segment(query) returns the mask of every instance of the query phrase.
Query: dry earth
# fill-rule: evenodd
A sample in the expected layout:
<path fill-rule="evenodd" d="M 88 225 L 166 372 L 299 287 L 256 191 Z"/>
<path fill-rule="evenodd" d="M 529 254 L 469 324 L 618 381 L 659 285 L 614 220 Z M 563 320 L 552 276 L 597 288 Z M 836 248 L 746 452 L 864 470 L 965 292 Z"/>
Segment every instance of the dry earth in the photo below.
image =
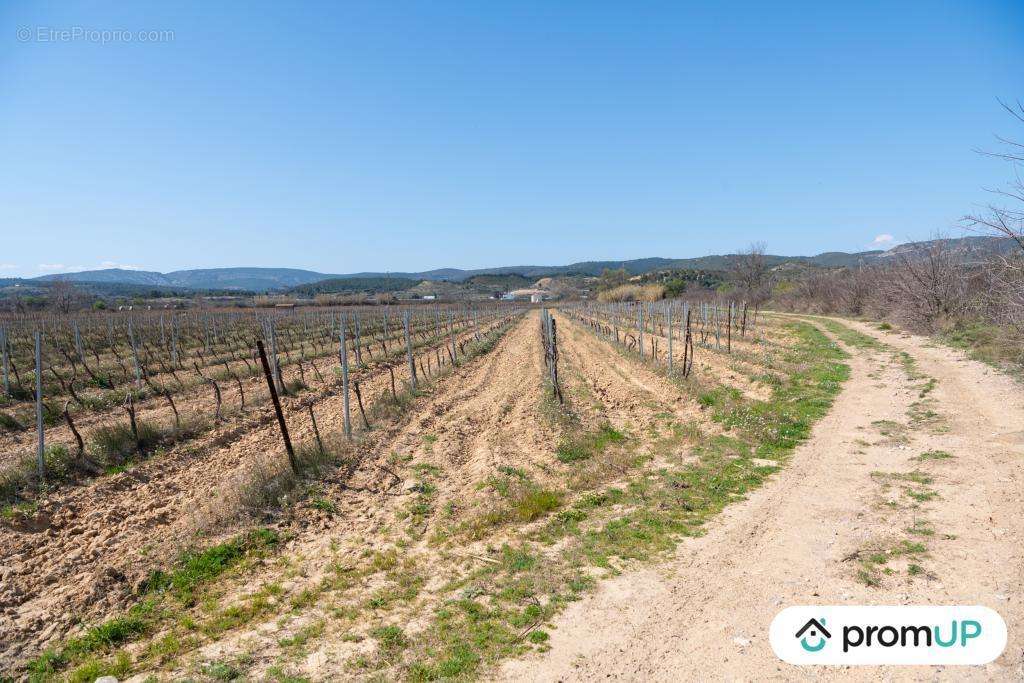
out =
<path fill-rule="evenodd" d="M 785 469 L 745 500 L 730 506 L 709 524 L 706 536 L 684 540 L 669 562 L 604 580 L 597 591 L 558 616 L 548 653 L 506 663 L 496 676 L 511 680 L 654 680 L 852 677 L 898 679 L 934 678 L 1021 679 L 1020 591 L 1024 533 L 1020 488 L 1024 475 L 1024 433 L 1015 429 L 1024 413 L 1018 387 L 1007 377 L 920 338 L 887 334 L 858 323 L 858 329 L 880 338 L 888 347 L 849 347 L 852 375 L 831 411 Z M 276 611 L 207 643 L 162 671 L 145 672 L 178 679 L 203 675 L 206 662 L 246 659 L 248 674 L 260 678 L 284 661 L 290 673 L 320 681 L 361 676 L 352 659 L 375 656 L 368 630 L 384 623 L 400 623 L 411 636 L 424 626 L 443 583 L 473 568 L 490 545 L 524 529 L 498 526 L 482 539 L 456 547 L 435 546 L 431 539 L 453 522 L 472 519 L 494 502 L 486 482 L 506 468 L 522 470 L 541 485 L 562 486 L 571 471 L 553 456 L 562 436 L 607 422 L 649 444 L 666 418 L 714 433 L 720 428 L 693 399 L 700 382 L 720 382 L 756 397 L 766 391 L 756 380 L 771 363 L 781 329 L 773 322 L 772 341 L 737 341 L 737 359 L 699 349 L 696 386 L 686 389 L 567 318 L 559 318 L 563 380 L 579 422 L 566 426 L 545 416 L 544 367 L 535 314 L 520 320 L 489 353 L 444 376 L 399 419 L 363 444 L 351 468 L 319 483 L 320 493 L 336 507 L 332 515 L 304 508 L 290 524 L 292 533 L 279 558 L 223 586 L 224 605 L 275 584 L 286 601 L 319 589 L 339 565 L 365 558 L 369 549 L 401 546 L 424 581 L 419 597 L 391 613 L 338 617 L 364 601 L 373 584 L 330 592 L 301 610 Z M 274 425 L 262 424 L 230 441 L 204 440 L 203 457 L 174 452 L 132 470 L 62 494 L 53 507 L 95 512 L 90 518 L 73 515 L 48 528 L 6 535 L 22 571 L 4 573 L 22 599 L 6 606 L 7 656 L 15 656 L 45 640 L 38 628 L 59 624 L 51 637 L 68 627 L 72 614 L 58 618 L 60 610 L 93 600 L 94 615 L 119 607 L 131 591 L 132 564 L 147 539 L 170 550 L 196 528 L 191 511 L 219 504 L 214 494 L 252 453 L 275 450 Z M 767 643 L 767 625 L 782 606 L 806 604 L 985 604 L 1002 613 L 1010 629 L 1010 644 L 1002 658 L 984 670 L 918 669 L 808 670 L 777 661 Z M 910 542 L 924 542 L 928 550 L 870 565 L 865 558 Z M 325 396 L 323 430 L 339 430 L 339 397 Z M 427 514 L 411 514 L 426 480 L 436 486 Z M 299 658 L 282 643 L 319 625 Z M 366 382 L 374 394 L 386 390 L 383 375 Z M 680 462 L 691 456 L 682 443 L 677 452 L 661 455 Z M 939 450 L 954 457 L 916 460 L 921 453 Z M 59 559 L 48 573 L 39 571 L 49 558 Z M 107 566 L 124 573 L 104 578 Z"/>
<path fill-rule="evenodd" d="M 59 639 L 82 622 L 89 623 L 130 603 L 136 588 L 154 566 L 162 566 L 201 537 L 206 542 L 225 538 L 235 532 L 245 503 L 238 499 L 238 483 L 250 477 L 252 468 L 282 463 L 280 434 L 268 404 L 248 408 L 225 425 L 179 445 L 124 472 L 100 477 L 79 486 L 61 487 L 41 499 L 36 512 L 27 523 L 0 525 L 0 670 L 33 656 L 45 645 Z M 323 434 L 342 433 L 342 397 L 336 385 L 319 387 L 315 407 Z M 285 409 L 296 445 L 312 439 L 312 428 L 305 411 L 305 399 L 286 400 Z M 377 368 L 362 375 L 364 400 L 368 402 L 389 390 L 389 374 Z M 181 400 L 182 415 L 204 408 L 201 398 L 195 404 Z M 169 409 L 155 405 L 147 420 L 158 414 L 169 421 Z M 399 384 L 409 375 L 403 363 L 395 370 Z M 419 350 L 419 357 L 433 356 L 433 350 Z M 353 400 L 353 424 L 360 420 Z M 348 473 L 342 470 L 335 478 L 343 482 Z M 470 340 L 471 332 L 462 332 L 458 339 Z"/>
<path fill-rule="evenodd" d="M 798 449 L 788 467 L 744 501 L 728 507 L 701 538 L 684 540 L 670 562 L 605 581 L 594 595 L 571 606 L 557 619 L 549 653 L 505 664 L 496 677 L 516 681 L 615 680 L 804 679 L 928 680 L 933 679 L 1020 680 L 1024 677 L 1022 563 L 1024 556 L 1024 402 L 1016 382 L 950 349 L 938 347 L 923 338 L 882 332 L 861 322 L 850 325 L 890 346 L 887 350 L 848 347 L 852 374 L 829 415 L 814 428 L 812 439 Z M 977 668 L 798 668 L 778 661 L 766 640 L 769 622 L 782 607 L 797 604 L 982 604 L 997 610 L 1007 622 L 1010 640 L 1004 654 L 993 664 Z M 865 584 L 862 560 L 868 553 L 924 538 L 928 550 L 916 558 L 920 571 L 911 576 L 909 558 L 899 556 L 871 569 L 878 586 Z M 900 479 L 908 471 L 927 477 L 938 497 L 916 505 Z M 952 458 L 912 460 L 935 450 L 948 452 Z M 917 363 L 911 369 L 893 350 L 909 354 Z M 911 535 L 910 528 L 932 530 L 929 536 Z"/>

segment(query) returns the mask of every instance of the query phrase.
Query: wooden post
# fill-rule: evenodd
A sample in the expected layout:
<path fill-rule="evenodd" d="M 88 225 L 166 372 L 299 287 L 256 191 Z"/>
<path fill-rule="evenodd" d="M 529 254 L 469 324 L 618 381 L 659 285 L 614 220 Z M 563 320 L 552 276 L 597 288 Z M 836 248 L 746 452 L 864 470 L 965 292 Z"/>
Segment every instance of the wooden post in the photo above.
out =
<path fill-rule="evenodd" d="M 673 341 L 672 318 L 672 303 L 671 301 L 667 303 L 666 318 L 667 335 L 668 371 L 670 375 L 673 370 Z"/>
<path fill-rule="evenodd" d="M 731 354 L 731 333 L 733 324 L 734 314 L 734 303 L 730 301 L 728 310 L 727 333 L 727 352 Z"/>
<path fill-rule="evenodd" d="M 287 426 L 276 389 L 273 375 L 262 340 L 257 339 L 256 343 L 259 353 L 261 362 L 271 397 L 288 457 L 290 465 L 294 473 L 298 474 L 298 469 L 293 448 L 288 432 Z"/>
<path fill-rule="evenodd" d="M 215 425 L 219 426 L 221 416 L 222 398 L 220 389 L 216 381 L 212 378 L 208 378 L 206 381 L 212 386 L 214 393 L 216 405 L 215 416 Z"/>
<path fill-rule="evenodd" d="M 35 391 L 37 434 L 37 473 L 41 484 L 45 478 L 45 441 L 43 415 L 42 384 L 41 339 L 41 332 L 35 331 L 35 345 L 34 349 L 35 355 Z"/>
<path fill-rule="evenodd" d="M 84 354 L 80 332 L 79 326 L 77 320 L 72 322 L 74 335 L 74 339 L 76 351 L 76 354 L 80 362 L 84 363 Z"/>
<path fill-rule="evenodd" d="M 343 395 L 343 412 L 344 430 L 347 438 L 351 439 L 350 403 L 349 394 L 349 373 L 347 353 L 346 332 L 346 316 L 342 313 L 340 323 L 339 341 L 340 343 L 339 354 L 342 373 Z"/>
<path fill-rule="evenodd" d="M 63 414 L 67 423 L 76 440 L 78 451 L 78 455 L 79 457 L 83 456 L 85 451 L 83 440 L 74 423 L 70 414 L 69 409 L 70 400 L 65 402 Z"/>
<path fill-rule="evenodd" d="M 128 330 L 130 343 L 132 348 L 134 367 L 136 379 L 136 388 L 141 389 L 142 384 L 141 371 L 141 367 L 139 359 L 137 346 L 133 330 L 132 321 L 129 317 L 128 324 Z"/>
<path fill-rule="evenodd" d="M 365 429 L 370 429 L 370 426 L 367 420 L 363 404 L 359 382 L 355 381 L 353 385 L 354 391 L 356 395 L 358 405 Z"/>
<path fill-rule="evenodd" d="M 269 320 L 269 334 L 271 346 L 270 354 L 271 358 L 271 369 L 275 385 L 278 393 L 283 395 L 284 391 L 277 351 L 276 338 L 276 329 L 273 320 Z"/>
<path fill-rule="evenodd" d="M 557 327 L 556 322 L 553 318 L 549 316 L 551 342 L 552 368 L 553 383 L 555 392 L 560 404 L 564 404 L 564 400 L 560 385 L 560 380 L 558 376 L 558 366 Z"/>
<path fill-rule="evenodd" d="M 641 358 L 643 358 L 643 330 L 644 326 L 643 307 L 642 303 L 638 305 L 638 321 L 637 325 L 638 333 L 638 348 Z"/>
<path fill-rule="evenodd" d="M 452 311 L 449 311 L 449 323 L 450 329 L 451 349 L 452 363 L 454 367 L 457 358 L 455 330 L 454 325 L 454 315 Z"/>
<path fill-rule="evenodd" d="M 354 344 L 355 360 L 358 366 L 362 364 L 361 351 L 361 335 L 359 315 L 357 311 L 354 315 L 354 338 L 355 346 Z"/>
<path fill-rule="evenodd" d="M 171 367 L 174 368 L 180 367 L 179 360 L 177 339 L 180 325 L 180 320 L 176 317 L 172 317 L 171 326 Z"/>
<path fill-rule="evenodd" d="M 406 345 L 408 364 L 409 362 L 411 381 L 411 388 L 414 393 L 417 388 L 417 374 L 414 360 L 410 335 L 410 313 L 407 309 L 404 316 L 404 333 Z"/>
<path fill-rule="evenodd" d="M 129 417 L 130 423 L 130 427 L 136 447 L 139 451 L 140 443 L 136 418 L 136 412 L 134 406 L 133 396 L 130 390 L 126 394 L 125 402 L 123 406 Z"/>
<path fill-rule="evenodd" d="M 691 311 L 686 310 L 686 331 L 684 341 L 684 364 L 683 373 L 684 377 L 688 377 L 692 370 L 692 366 L 694 358 L 694 349 L 692 340 L 691 323 Z"/>
<path fill-rule="evenodd" d="M 313 429 L 319 452 L 321 456 L 325 455 L 325 451 L 314 413 L 312 403 L 308 403 L 307 406 L 308 411 L 312 424 Z"/>
<path fill-rule="evenodd" d="M 10 385 L 9 372 L 10 368 L 9 347 L 6 328 L 0 328 L 0 355 L 2 355 L 2 377 L 4 394 L 10 396 Z"/>

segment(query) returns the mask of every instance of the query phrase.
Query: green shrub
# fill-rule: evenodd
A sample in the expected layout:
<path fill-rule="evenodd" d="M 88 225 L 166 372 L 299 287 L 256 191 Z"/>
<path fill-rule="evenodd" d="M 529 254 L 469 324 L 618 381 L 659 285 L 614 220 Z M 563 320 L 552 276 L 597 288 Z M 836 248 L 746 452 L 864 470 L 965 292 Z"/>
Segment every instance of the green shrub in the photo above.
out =
<path fill-rule="evenodd" d="M 7 431 L 22 431 L 26 428 L 18 420 L 9 414 L 0 412 L 0 429 L 3 429 Z"/>
<path fill-rule="evenodd" d="M 109 426 L 102 426 L 94 432 L 91 438 L 92 444 L 97 455 L 108 464 L 119 464 L 135 453 L 147 453 L 156 448 L 163 440 L 165 434 L 156 426 L 146 421 L 137 421 L 138 438 L 134 436 L 128 424 L 120 424 Z"/>

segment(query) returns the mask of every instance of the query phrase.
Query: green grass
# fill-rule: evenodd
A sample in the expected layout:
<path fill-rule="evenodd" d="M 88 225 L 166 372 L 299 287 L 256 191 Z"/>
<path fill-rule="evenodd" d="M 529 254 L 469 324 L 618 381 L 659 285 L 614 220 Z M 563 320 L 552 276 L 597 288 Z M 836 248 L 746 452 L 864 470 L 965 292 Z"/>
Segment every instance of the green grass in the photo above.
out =
<path fill-rule="evenodd" d="M 276 544 L 278 540 L 277 533 L 269 529 L 257 529 L 242 536 L 211 547 L 201 551 L 188 551 L 179 558 L 174 568 L 170 572 L 157 571 L 151 574 L 144 584 L 144 590 L 148 592 L 159 591 L 168 591 L 181 603 L 187 605 L 194 604 L 198 588 L 228 570 L 242 558 L 249 554 L 262 551 Z"/>
<path fill-rule="evenodd" d="M 620 443 L 626 439 L 625 435 L 615 429 L 610 424 L 605 424 L 595 431 L 562 442 L 556 449 L 556 456 L 559 461 L 566 464 L 589 459 L 600 454 L 612 444 Z"/>
<path fill-rule="evenodd" d="M 385 653 L 392 655 L 405 647 L 409 643 L 401 627 L 392 625 L 377 628 L 371 631 L 370 635 L 377 640 L 379 648 Z"/>
<path fill-rule="evenodd" d="M 514 523 L 529 523 L 559 508 L 563 504 L 564 496 L 562 492 L 542 487 L 535 482 L 521 469 L 509 467 L 499 467 L 499 474 L 488 479 L 486 485 L 499 495 L 500 500 L 487 511 L 472 518 L 460 526 L 458 530 L 460 536 L 467 536 L 471 539 L 480 538 L 491 528 Z"/>
<path fill-rule="evenodd" d="M 943 450 L 930 450 L 922 453 L 913 459 L 920 461 L 937 460 L 941 460 L 953 458 L 954 456 L 948 452 Z"/>
<path fill-rule="evenodd" d="M 337 514 L 338 510 L 336 505 L 331 501 L 325 498 L 317 497 L 310 502 L 310 506 L 314 509 L 324 512 L 330 515 Z"/>
<path fill-rule="evenodd" d="M 948 331 L 940 335 L 940 339 L 951 346 L 965 350 L 971 358 L 998 367 L 1003 367 L 1010 363 L 1019 370 L 1024 357 L 1022 355 L 1020 342 L 1014 336 L 1010 330 L 999 326 L 980 322 L 961 321 Z"/>
<path fill-rule="evenodd" d="M 508 541 L 501 549 L 497 564 L 488 564 L 453 582 L 430 624 L 406 649 L 400 675 L 412 681 L 466 679 L 478 674 L 481 667 L 544 645 L 546 633 L 535 628 L 595 585 L 592 567 L 615 571 L 622 561 L 651 559 L 671 550 L 684 537 L 702 534 L 704 523 L 728 505 L 760 486 L 779 467 L 754 464 L 755 457 L 785 463 L 795 447 L 809 436 L 812 424 L 826 413 L 850 370 L 842 361 L 847 356 L 810 324 L 797 322 L 788 325 L 798 342 L 785 359 L 794 372 L 773 390 L 771 401 L 748 400 L 727 390 L 706 390 L 701 403 L 713 410 L 712 417 L 728 430 L 725 434 L 704 439 L 687 462 L 678 469 L 645 470 L 632 478 L 626 486 L 588 493 L 554 514 L 540 531 L 527 532 L 519 542 Z M 531 487 L 522 473 L 512 472 L 491 485 L 507 502 Z M 590 468 L 594 456 L 582 438 L 559 449 L 568 461 Z M 541 514 L 556 512 L 558 492 L 551 492 Z M 624 449 L 641 449 L 641 442 L 625 438 L 616 445 Z M 681 440 L 655 441 L 656 448 L 677 449 Z"/>
<path fill-rule="evenodd" d="M 932 490 L 923 488 L 917 489 L 908 488 L 903 491 L 907 496 L 918 502 L 926 502 L 934 499 L 938 497 L 938 493 Z"/>
<path fill-rule="evenodd" d="M 267 529 L 257 529 L 242 536 L 200 551 L 185 552 L 170 570 L 154 572 L 142 585 L 140 600 L 124 614 L 110 619 L 87 629 L 80 635 L 70 638 L 60 647 L 49 649 L 27 664 L 30 680 L 37 681 L 49 680 L 72 667 L 68 675 L 71 680 L 93 680 L 97 676 L 110 674 L 122 677 L 132 669 L 130 655 L 116 649 L 164 628 L 182 608 L 193 605 L 203 587 L 237 564 L 245 557 L 263 552 L 278 542 L 277 532 Z M 151 645 L 143 651 L 145 656 L 158 656 L 175 652 L 182 644 L 164 635 L 161 648 Z"/>
<path fill-rule="evenodd" d="M 884 343 L 869 335 L 857 331 L 833 320 L 823 319 L 818 321 L 829 331 L 844 343 L 855 348 L 880 351 L 884 350 L 888 348 Z M 880 326 L 879 329 L 885 329 Z"/>
<path fill-rule="evenodd" d="M 6 509 L 10 508 L 15 509 L 34 504 L 34 498 L 38 493 L 41 483 L 38 478 L 37 461 L 35 455 L 25 455 L 12 464 L 0 470 L 0 503 Z M 75 458 L 65 445 L 55 443 L 47 445 L 44 451 L 44 461 L 46 476 L 46 484 L 51 485 L 62 482 L 70 478 L 76 473 Z"/>

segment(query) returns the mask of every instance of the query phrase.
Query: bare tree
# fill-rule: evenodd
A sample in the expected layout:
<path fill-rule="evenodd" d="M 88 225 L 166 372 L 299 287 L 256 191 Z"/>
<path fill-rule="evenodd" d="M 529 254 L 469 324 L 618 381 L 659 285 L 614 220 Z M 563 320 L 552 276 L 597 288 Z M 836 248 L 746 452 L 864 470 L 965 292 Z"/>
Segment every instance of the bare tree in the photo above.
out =
<path fill-rule="evenodd" d="M 1021 178 L 1021 167 L 1024 163 L 1024 144 L 1000 136 L 996 137 L 1004 147 L 1001 151 L 980 153 L 1002 159 L 1011 163 L 1015 179 L 1004 189 L 992 190 L 994 194 L 1011 203 L 1016 209 L 1003 205 L 991 204 L 982 212 L 964 217 L 964 221 L 967 227 L 983 233 L 1013 240 L 1022 252 L 1024 252 L 1024 198 L 1024 182 Z M 1019 122 L 1024 123 L 1024 104 L 1017 102 L 1015 107 L 1003 104 L 1004 108 Z"/>
<path fill-rule="evenodd" d="M 1001 256 L 988 265 L 987 274 L 989 281 L 985 298 L 991 315 L 999 321 L 1013 326 L 1020 333 L 1024 333 L 1024 182 L 1021 171 L 1024 164 L 1024 143 L 1000 136 L 996 136 L 1001 146 L 1000 151 L 980 153 L 1007 161 L 1011 164 L 1013 179 L 1005 188 L 993 190 L 993 194 L 1000 198 L 1000 203 L 991 203 L 981 212 L 966 216 L 963 220 L 966 227 L 980 233 L 1001 238 L 1016 245 L 1010 254 Z M 1019 123 L 1024 123 L 1024 104 L 1018 101 L 1012 106 L 1001 102 L 1002 106 Z"/>
<path fill-rule="evenodd" d="M 967 268 L 962 258 L 949 247 L 948 240 L 936 236 L 922 252 L 900 256 L 885 281 L 892 290 L 886 298 L 899 304 L 899 314 L 912 328 L 930 332 L 935 327 L 944 325 L 946 321 L 956 318 L 965 312 L 968 300 L 967 287 Z"/>
<path fill-rule="evenodd" d="M 759 304 L 768 299 L 770 294 L 768 261 L 765 257 L 766 247 L 763 242 L 753 243 L 746 249 L 735 256 L 730 266 L 730 273 L 731 277 L 746 298 L 753 304 Z"/>
<path fill-rule="evenodd" d="M 52 282 L 49 293 L 49 302 L 52 307 L 61 313 L 65 314 L 69 313 L 76 304 L 80 298 L 80 292 L 71 282 L 62 278 L 58 278 Z"/>

